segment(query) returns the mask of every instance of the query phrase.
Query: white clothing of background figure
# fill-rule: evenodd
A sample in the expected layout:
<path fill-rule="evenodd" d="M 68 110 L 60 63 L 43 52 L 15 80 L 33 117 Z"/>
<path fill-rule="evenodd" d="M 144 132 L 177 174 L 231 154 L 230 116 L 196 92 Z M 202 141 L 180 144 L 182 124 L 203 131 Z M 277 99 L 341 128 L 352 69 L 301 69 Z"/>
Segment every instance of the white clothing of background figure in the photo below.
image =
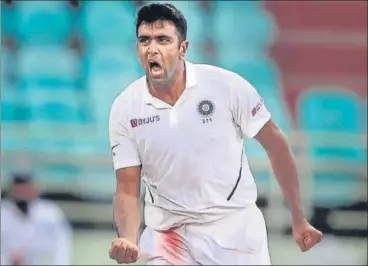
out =
<path fill-rule="evenodd" d="M 72 231 L 69 224 L 60 208 L 54 203 L 37 197 L 31 200 L 19 199 L 13 199 L 12 197 L 1 201 L 1 265 L 67 265 L 71 264 Z M 23 180 L 21 183 L 13 184 L 13 187 L 20 187 L 20 189 L 34 189 L 20 186 L 32 186 Z"/>

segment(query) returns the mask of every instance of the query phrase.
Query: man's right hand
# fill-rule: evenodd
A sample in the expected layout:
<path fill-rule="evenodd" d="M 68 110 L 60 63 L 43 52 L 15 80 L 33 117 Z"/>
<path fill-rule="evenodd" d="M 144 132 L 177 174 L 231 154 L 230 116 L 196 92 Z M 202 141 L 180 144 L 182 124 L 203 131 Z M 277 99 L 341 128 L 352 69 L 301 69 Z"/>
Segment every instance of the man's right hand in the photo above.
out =
<path fill-rule="evenodd" d="M 110 256 L 110 258 L 116 260 L 118 264 L 125 263 L 134 263 L 138 260 L 140 255 L 139 253 L 139 249 L 137 245 L 124 238 L 117 238 L 112 241 L 112 244 L 109 252 Z"/>

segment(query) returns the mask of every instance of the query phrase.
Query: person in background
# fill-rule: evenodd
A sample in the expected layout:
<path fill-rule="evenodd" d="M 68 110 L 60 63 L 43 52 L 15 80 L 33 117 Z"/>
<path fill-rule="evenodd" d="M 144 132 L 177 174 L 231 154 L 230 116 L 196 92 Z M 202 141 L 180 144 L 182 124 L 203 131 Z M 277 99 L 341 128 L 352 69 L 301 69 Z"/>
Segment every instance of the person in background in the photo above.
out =
<path fill-rule="evenodd" d="M 13 175 L 9 190 L 9 197 L 1 201 L 1 265 L 66 265 L 70 264 L 71 257 L 72 231 L 68 222 L 61 209 L 55 203 L 39 198 L 40 194 L 31 175 L 22 173 Z"/>

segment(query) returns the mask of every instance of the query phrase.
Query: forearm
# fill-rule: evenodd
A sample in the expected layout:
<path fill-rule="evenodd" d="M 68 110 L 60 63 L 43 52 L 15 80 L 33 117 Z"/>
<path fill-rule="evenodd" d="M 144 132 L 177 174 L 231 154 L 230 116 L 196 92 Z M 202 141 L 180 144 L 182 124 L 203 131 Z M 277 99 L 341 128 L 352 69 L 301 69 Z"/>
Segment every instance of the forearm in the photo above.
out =
<path fill-rule="evenodd" d="M 304 215 L 302 210 L 301 203 L 299 185 L 298 175 L 295 161 L 289 146 L 285 138 L 281 137 L 277 148 L 267 152 L 272 168 L 274 174 L 280 186 L 284 196 L 287 202 L 291 212 L 293 222 L 298 222 L 304 219 Z"/>
<path fill-rule="evenodd" d="M 114 210 L 114 217 L 117 230 L 119 237 L 123 237 L 136 244 L 138 243 L 139 231 L 141 219 L 140 214 L 140 209 L 139 198 L 134 196 L 123 193 L 116 193 L 113 206 Z"/>

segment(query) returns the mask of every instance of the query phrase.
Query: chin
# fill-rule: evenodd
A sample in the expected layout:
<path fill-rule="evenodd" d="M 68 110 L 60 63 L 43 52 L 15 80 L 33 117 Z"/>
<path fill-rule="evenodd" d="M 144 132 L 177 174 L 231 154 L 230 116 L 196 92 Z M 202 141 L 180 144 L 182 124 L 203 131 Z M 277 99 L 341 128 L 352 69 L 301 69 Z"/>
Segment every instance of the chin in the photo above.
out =
<path fill-rule="evenodd" d="M 163 75 L 157 76 L 150 76 L 149 74 L 149 78 L 152 80 L 159 81 L 165 81 L 166 79 L 167 78 Z"/>

